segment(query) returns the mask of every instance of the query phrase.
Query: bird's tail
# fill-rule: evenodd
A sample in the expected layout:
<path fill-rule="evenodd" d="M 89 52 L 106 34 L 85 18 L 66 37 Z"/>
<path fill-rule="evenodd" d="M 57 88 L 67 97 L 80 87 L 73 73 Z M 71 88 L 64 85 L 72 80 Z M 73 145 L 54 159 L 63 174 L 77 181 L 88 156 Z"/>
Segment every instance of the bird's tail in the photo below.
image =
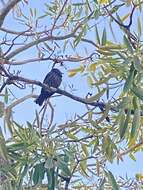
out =
<path fill-rule="evenodd" d="M 45 99 L 45 96 L 42 94 L 41 93 L 35 101 L 35 103 L 39 105 L 40 107 L 42 105 Z"/>

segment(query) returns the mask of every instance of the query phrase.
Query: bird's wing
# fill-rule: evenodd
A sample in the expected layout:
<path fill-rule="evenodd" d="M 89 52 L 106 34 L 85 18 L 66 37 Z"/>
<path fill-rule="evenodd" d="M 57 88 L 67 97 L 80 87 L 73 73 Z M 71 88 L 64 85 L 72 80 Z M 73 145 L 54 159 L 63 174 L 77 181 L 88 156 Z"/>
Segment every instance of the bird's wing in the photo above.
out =
<path fill-rule="evenodd" d="M 61 85 L 62 77 L 58 75 L 54 72 L 50 71 L 52 72 L 49 72 L 46 76 L 44 80 L 44 83 L 48 85 L 56 88 L 59 87 L 60 83 Z"/>
<path fill-rule="evenodd" d="M 51 85 L 53 78 L 53 72 L 51 70 L 46 76 L 43 82 L 44 83 L 48 85 L 48 86 L 52 86 Z"/>

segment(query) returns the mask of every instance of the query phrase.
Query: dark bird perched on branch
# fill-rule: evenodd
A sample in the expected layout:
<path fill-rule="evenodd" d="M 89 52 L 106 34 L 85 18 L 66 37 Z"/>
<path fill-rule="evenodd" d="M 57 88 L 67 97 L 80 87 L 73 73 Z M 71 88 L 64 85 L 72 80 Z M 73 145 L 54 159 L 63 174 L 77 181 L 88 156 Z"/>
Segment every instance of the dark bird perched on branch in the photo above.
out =
<path fill-rule="evenodd" d="M 58 88 L 60 85 L 62 81 L 62 75 L 61 71 L 57 70 L 59 69 L 53 68 L 46 76 L 43 82 L 45 84 L 49 86 L 49 87 Z M 44 100 L 45 100 L 54 94 L 56 92 L 51 92 L 50 90 L 46 90 L 43 88 L 42 87 L 41 92 L 37 99 L 35 100 L 36 104 L 39 104 L 41 106 L 43 104 Z"/>

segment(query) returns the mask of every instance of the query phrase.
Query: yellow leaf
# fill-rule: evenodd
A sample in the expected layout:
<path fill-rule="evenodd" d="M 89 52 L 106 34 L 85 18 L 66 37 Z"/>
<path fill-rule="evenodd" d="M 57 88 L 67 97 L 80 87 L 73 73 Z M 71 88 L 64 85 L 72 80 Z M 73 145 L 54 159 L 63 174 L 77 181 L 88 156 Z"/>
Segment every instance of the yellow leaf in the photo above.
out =
<path fill-rule="evenodd" d="M 121 18 L 121 20 L 122 22 L 126 20 L 131 14 L 132 13 L 129 13 L 127 14 Z"/>
<path fill-rule="evenodd" d="M 68 72 L 68 76 L 71 77 L 75 76 L 78 72 L 82 73 L 84 71 L 84 67 L 81 65 L 80 67 L 73 69 L 69 70 Z"/>
<path fill-rule="evenodd" d="M 104 51 L 101 49 L 96 50 L 99 51 L 97 52 L 106 56 L 112 56 L 113 54 L 113 52 L 105 51 Z"/>
<path fill-rule="evenodd" d="M 94 63 L 89 66 L 90 71 L 95 72 L 96 68 L 96 64 Z"/>
<path fill-rule="evenodd" d="M 143 175 L 141 173 L 137 173 L 136 175 L 136 179 L 139 181 L 142 181 L 143 179 Z"/>
<path fill-rule="evenodd" d="M 109 2 L 109 0 L 98 0 L 98 3 L 101 4 L 108 4 Z"/>
<path fill-rule="evenodd" d="M 68 76 L 71 77 L 75 76 L 77 73 L 77 72 L 73 70 L 69 70 L 71 71 L 68 71 Z"/>
<path fill-rule="evenodd" d="M 81 73 L 84 72 L 85 68 L 82 64 L 80 67 L 80 71 Z"/>
<path fill-rule="evenodd" d="M 132 138 L 129 140 L 128 147 L 130 147 L 134 145 L 135 145 L 136 139 L 134 138 Z"/>
<path fill-rule="evenodd" d="M 83 152 L 85 155 L 86 156 L 88 157 L 88 152 L 87 145 L 85 144 L 81 144 Z"/>

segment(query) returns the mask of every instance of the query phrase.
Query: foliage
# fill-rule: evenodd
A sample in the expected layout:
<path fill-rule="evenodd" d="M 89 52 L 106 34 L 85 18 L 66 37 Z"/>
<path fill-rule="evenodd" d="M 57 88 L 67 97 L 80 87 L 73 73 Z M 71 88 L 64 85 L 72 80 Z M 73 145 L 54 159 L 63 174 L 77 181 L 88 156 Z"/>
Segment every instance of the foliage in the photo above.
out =
<path fill-rule="evenodd" d="M 108 164 L 116 161 L 120 164 L 123 160 L 125 155 L 129 155 L 132 160 L 136 161 L 134 153 L 142 151 L 143 142 L 142 137 L 143 131 L 142 127 L 143 119 L 142 105 L 143 97 L 143 74 L 142 23 L 141 24 L 143 2 L 139 0 L 135 1 L 128 0 L 126 1 L 95 1 L 66 1 L 57 0 L 49 2 L 46 1 L 40 2 L 41 9 L 34 5 L 32 0 L 28 1 L 24 0 L 11 0 L 11 2 L 5 1 L 0 1 L 2 8 L 0 15 L 0 28 L 1 32 L 0 49 L 0 60 L 1 88 L 0 115 L 3 127 L 0 132 L 0 188 L 4 190 L 26 189 L 46 189 L 51 190 L 62 189 L 66 190 L 75 189 L 91 190 L 96 189 L 100 190 L 105 189 L 143 189 L 142 182 L 142 174 L 136 174 L 133 180 L 129 178 L 118 177 L 108 169 Z M 32 74 L 36 73 L 36 62 L 40 62 L 39 69 L 44 61 L 50 65 L 68 69 L 68 74 L 69 78 L 86 78 L 88 85 L 88 89 L 93 93 L 85 92 L 85 97 L 78 97 L 74 91 L 74 86 L 67 87 L 63 90 L 57 89 L 57 93 L 64 96 L 66 101 L 67 97 L 78 102 L 85 105 L 85 109 L 83 114 L 77 113 L 65 122 L 61 123 L 57 123 L 53 120 L 58 116 L 55 114 L 56 110 L 51 99 L 46 101 L 43 108 L 39 111 L 36 110 L 33 118 L 27 123 L 23 117 L 24 123 L 18 121 L 19 114 L 16 109 L 18 106 L 22 108 L 22 103 L 29 99 L 36 98 L 35 91 L 35 86 L 47 87 L 38 81 L 34 80 L 32 75 L 29 80 L 26 74 L 22 77 L 21 70 L 26 68 L 28 64 L 32 64 Z M 6 18 L 10 18 L 16 27 L 8 28 L 9 23 Z M 15 89 L 21 92 L 20 96 L 15 97 Z M 30 115 L 31 107 L 26 107 L 26 110 Z M 12 114 L 15 110 L 16 117 Z M 71 93 L 67 92 L 71 89 Z"/>

